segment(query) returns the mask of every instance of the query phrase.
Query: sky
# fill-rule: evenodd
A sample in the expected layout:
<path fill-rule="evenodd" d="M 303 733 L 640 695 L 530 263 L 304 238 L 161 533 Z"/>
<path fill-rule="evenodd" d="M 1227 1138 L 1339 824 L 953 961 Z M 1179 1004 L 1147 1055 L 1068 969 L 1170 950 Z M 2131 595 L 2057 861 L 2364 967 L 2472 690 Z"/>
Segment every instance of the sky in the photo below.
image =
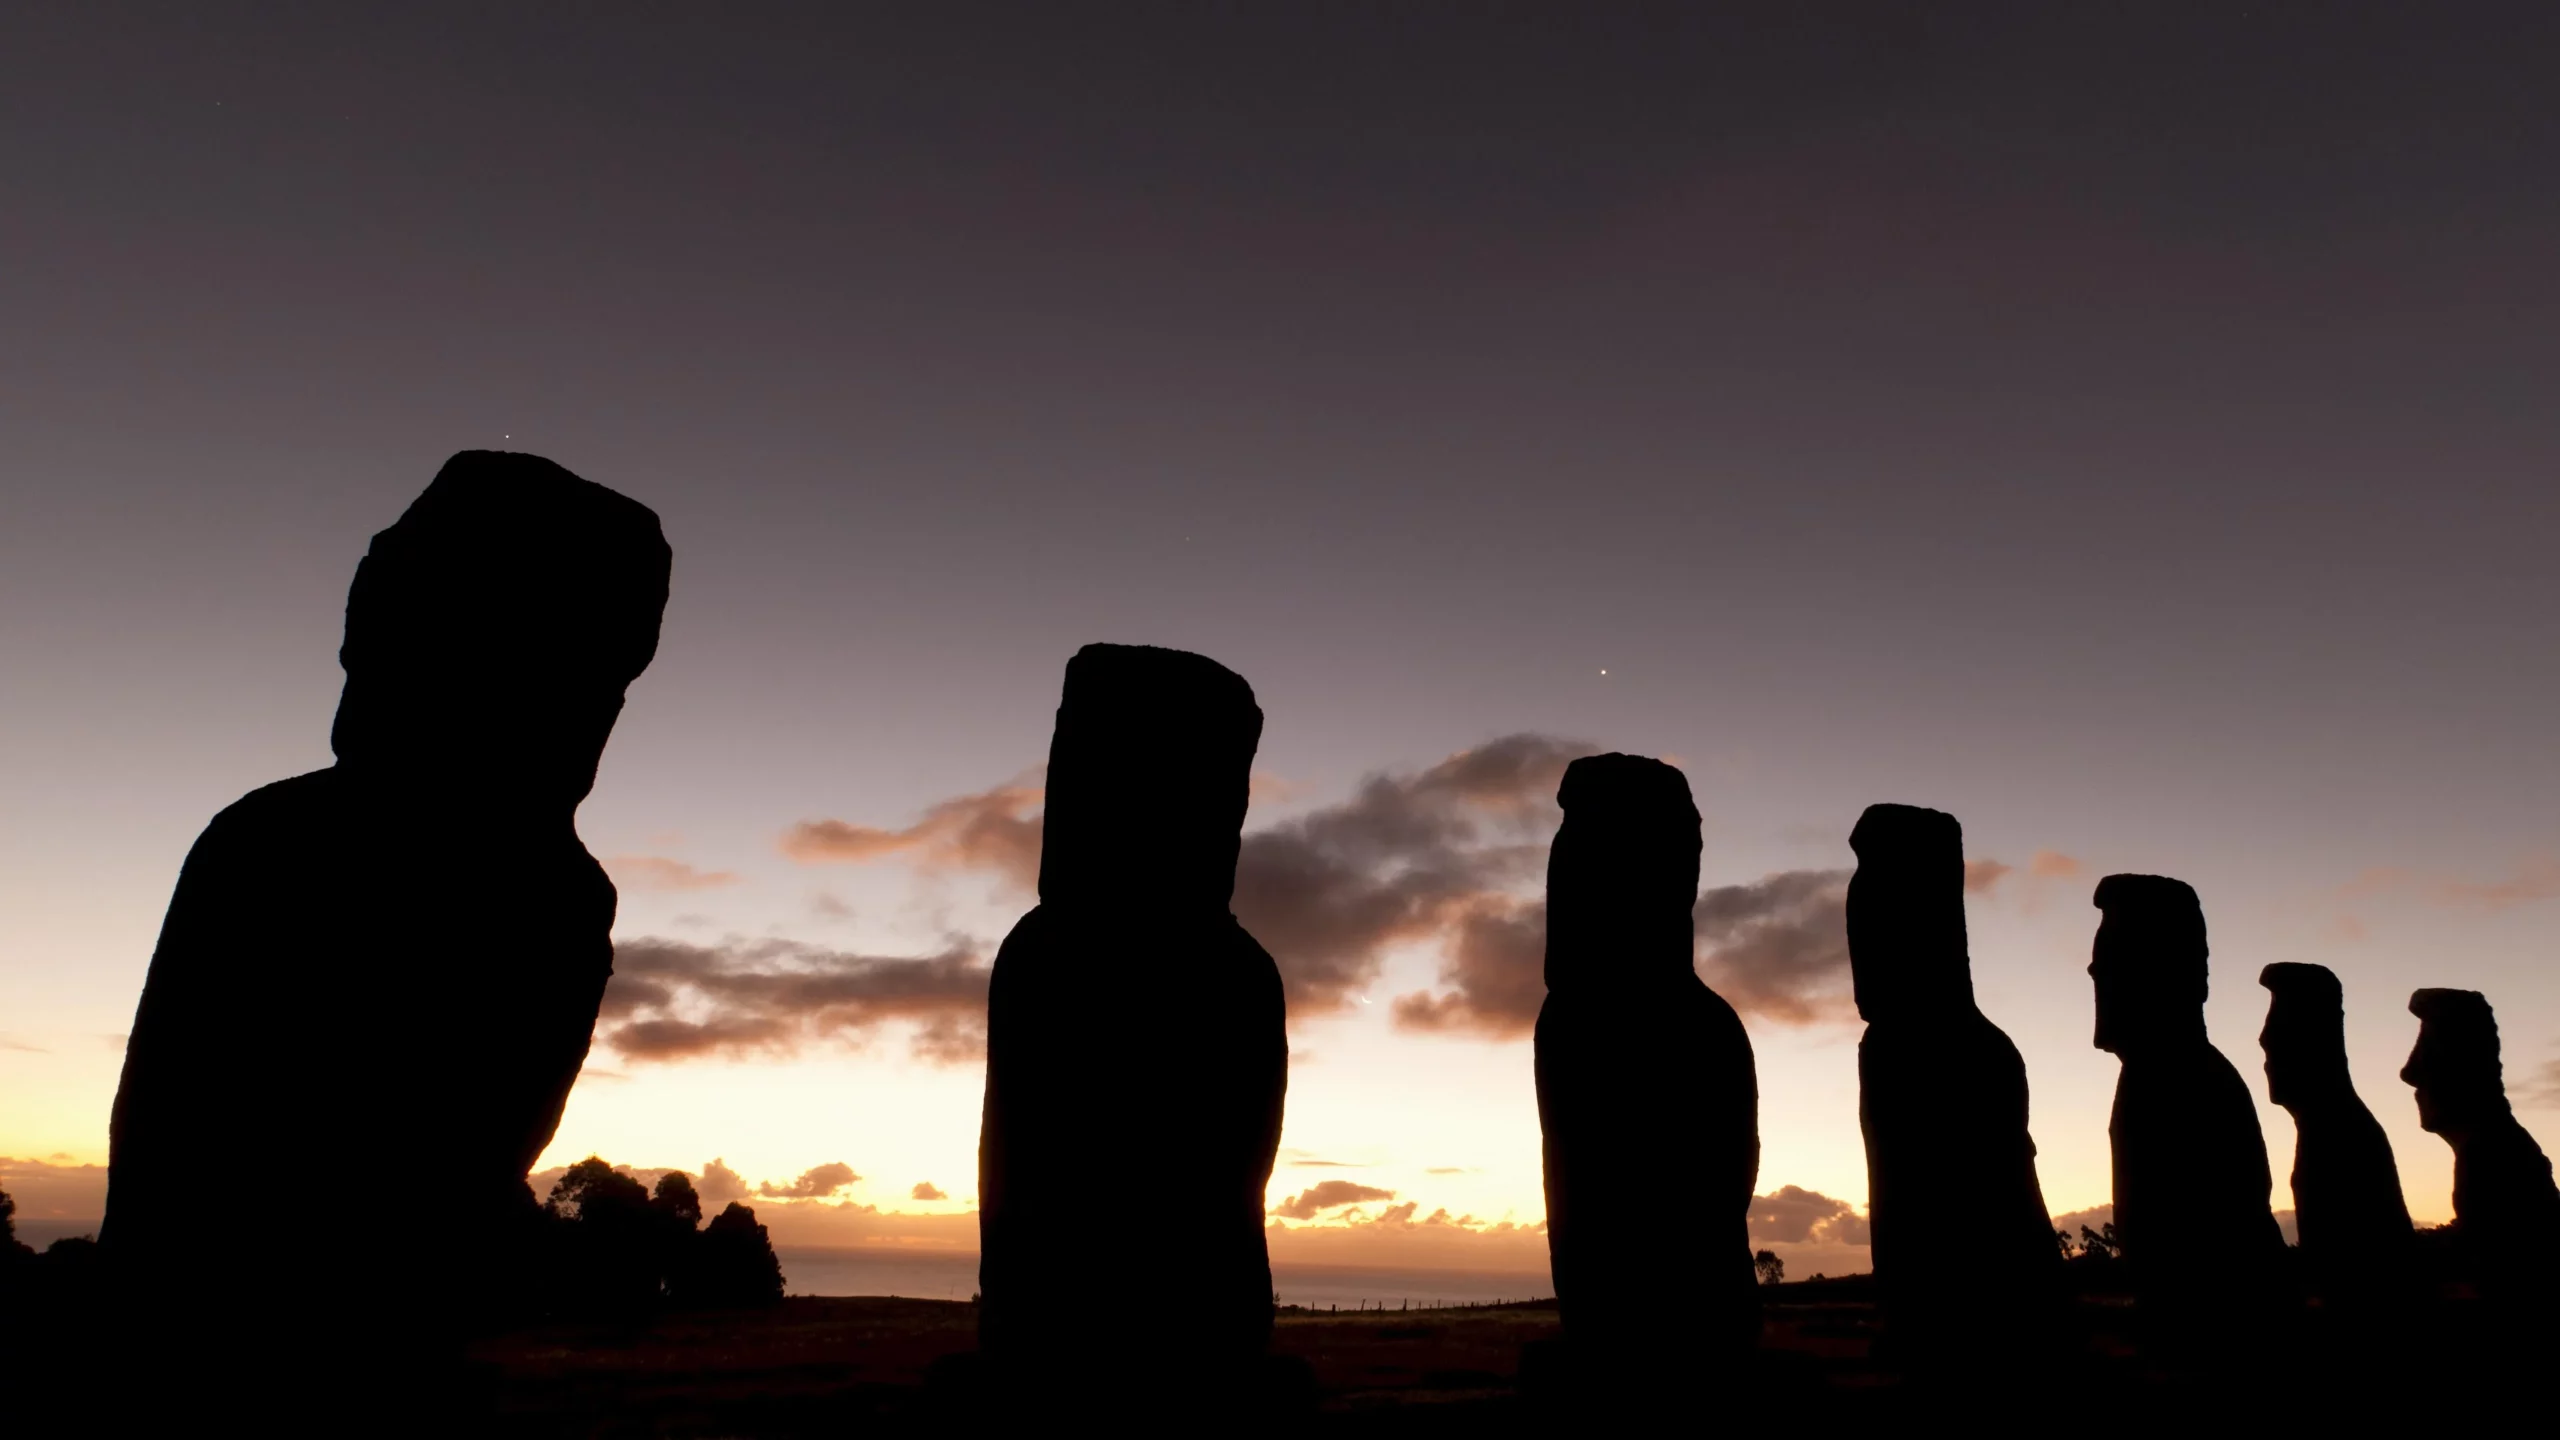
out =
<path fill-rule="evenodd" d="M 2105 1204 L 2112 1058 L 2089 1048 L 2090 887 L 2113 870 L 2176 874 L 2201 892 L 2213 940 L 2212 1037 L 2255 1084 L 2263 963 L 2313 960 L 2343 977 L 2351 1061 L 2423 1221 L 2450 1216 L 2450 1163 L 2397 1082 L 2418 985 L 2478 987 L 2496 1004 L 2520 1116 L 2560 1145 L 2560 767 L 2552 763 L 2560 374 L 2560 19 L 2545 6 L 1875 7 L 944 7 L 893 18 L 829 8 L 272 5 L 256 18 L 109 4 L 15 14 L 0 33 L 0 949 L 0 1182 L 63 1224 L 90 1218 L 122 1043 L 178 862 L 208 817 L 251 787 L 325 764 L 344 591 L 365 545 L 457 449 L 527 449 L 653 506 L 676 553 L 667 625 L 578 822 L 621 886 L 619 981 L 545 1167 L 584 1157 L 731 1175 L 787 1242 L 969 1244 L 984 961 L 1028 903 L 1042 761 L 1065 658 L 1096 639 L 1197 649 L 1245 675 L 1267 713 L 1237 906 L 1290 981 L 1292 1077 L 1273 1219 L 1281 1258 L 1532 1270 L 1544 1259 L 1530 1052 L 1537 871 L 1563 759 L 1615 748 L 1679 763 L 1705 816 L 1701 973 L 1744 1012 L 1759 1060 L 1763 1156 L 1755 1232 L 1822 1268 L 1857 1268 L 1865 1180 L 1836 888 L 1864 804 L 1926 803 L 1964 821 L 1978 996 L 2026 1056 L 2045 1195 L 2057 1215 Z M 1096 1180 L 1096 1226 L 1132 1243 L 1182 1185 L 1136 1158 Z M 279 1197 L 306 1183 L 283 1141 L 241 1118 L 243 1163 Z M 807 1004 L 752 1008 L 738 975 L 790 976 Z M 2293 1130 L 2260 1096 L 2281 1208 Z M 1689 1201 L 1629 1196 L 1656 1223 L 1687 1223 Z"/>

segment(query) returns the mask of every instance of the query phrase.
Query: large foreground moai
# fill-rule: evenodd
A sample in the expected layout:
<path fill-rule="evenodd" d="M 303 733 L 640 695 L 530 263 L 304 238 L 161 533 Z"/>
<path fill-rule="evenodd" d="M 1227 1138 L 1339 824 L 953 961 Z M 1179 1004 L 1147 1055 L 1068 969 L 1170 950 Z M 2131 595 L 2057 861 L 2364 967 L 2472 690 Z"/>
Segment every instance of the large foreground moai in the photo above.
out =
<path fill-rule="evenodd" d="M 2270 1100 L 2290 1112 L 2297 1129 L 2291 1180 L 2300 1250 L 2310 1280 L 2330 1311 L 2380 1317 L 2405 1308 L 2415 1299 L 2416 1241 L 2388 1137 L 2353 1086 L 2345 1050 L 2342 988 L 2334 972 L 2314 964 L 2280 963 L 2264 967 L 2259 980 L 2271 996 L 2261 1040 Z"/>
<path fill-rule="evenodd" d="M 1263 1212 L 1282 1122 L 1288 1055 L 1282 986 L 1274 961 L 1230 913 L 1249 778 L 1263 718 L 1244 679 L 1200 655 L 1149 647 L 1088 645 L 1068 662 L 1048 767 L 1038 905 L 1008 935 L 994 963 L 980 1160 L 981 1347 L 1007 1385 L 1114 1385 L 1122 1396 L 1241 1382 L 1267 1342 L 1273 1311 Z M 1096 1174 L 1135 1157 L 1181 1202 L 1150 1214 L 1148 1246 L 1178 1286 L 1161 1296 L 1168 1322 L 1148 1331 L 1144 1374 L 1130 1368 L 1124 1330 L 1094 1323 Z"/>
<path fill-rule="evenodd" d="M 2270 1209 L 2271 1169 L 2249 1088 L 2208 1038 L 2202 1011 L 2208 988 L 2206 929 L 2195 891 L 2183 882 L 2159 876 L 2111 875 L 2096 887 L 2095 904 L 2103 912 L 2090 967 L 2096 1002 L 2095 1045 L 2123 1062 L 2110 1121 L 2115 1219 L 2146 1329 L 2156 1341 L 2229 1358 L 2251 1340 L 2264 1338 L 2284 1302 L 2285 1246 Z"/>
<path fill-rule="evenodd" d="M 1734 1010 L 1695 974 L 1693 920 L 1700 873 L 1700 818 L 1679 770 L 1655 760 L 1609 753 L 1573 761 L 1559 789 L 1564 818 L 1549 859 L 1544 1001 L 1535 1030 L 1535 1073 L 1542 1130 L 1550 1251 L 1565 1337 L 1592 1383 L 1663 1381 L 1737 1360 L 1757 1339 L 1759 1309 L 1747 1229 L 1758 1159 L 1756 1075 L 1750 1041 Z M 1629 1196 L 1677 1196 L 1682 1218 L 1673 1224 Z"/>
<path fill-rule="evenodd" d="M 2422 1127 L 2446 1140 L 2454 1152 L 2454 1230 L 2459 1265 L 2487 1294 L 2548 1309 L 2560 1266 L 2553 1259 L 2554 1236 L 2560 1236 L 2560 1190 L 2556 1190 L 2552 1162 L 2515 1117 L 2504 1087 L 2498 1032 L 2491 1006 L 2478 991 L 2433 988 L 2414 991 L 2407 1008 L 2421 1021 L 2419 1037 L 2401 1076 L 2413 1089 Z"/>
<path fill-rule="evenodd" d="M 1895 1348 L 1912 1362 L 2034 1360 L 2042 1342 L 2056 1338 L 2063 1292 L 2061 1258 L 2037 1176 L 2026 1072 L 2016 1045 L 1977 1008 L 1970 973 L 1961 828 L 1953 816 L 1931 809 L 1883 803 L 1866 809 L 1849 839 L 1859 863 L 1848 888 L 1847 920 L 1856 1002 L 1867 1027 L 1859 1048 L 1860 1112 L 1867 1154 L 1874 1267 Z"/>
<path fill-rule="evenodd" d="M 424 1359 L 519 1266 L 509 1251 L 535 1217 L 525 1172 L 550 1139 L 582 1064 L 611 964 L 615 890 L 574 829 L 627 689 L 655 654 L 671 556 L 651 510 L 535 456 L 468 451 L 453 458 L 395 524 L 375 536 L 349 591 L 332 766 L 256 790 L 214 817 L 181 870 L 135 1019 L 112 1121 L 111 1186 L 102 1242 L 173 1350 L 220 1366 L 229 1340 L 265 1346 L 290 1335 L 291 1366 L 258 1361 L 253 1370 L 291 1391 Z M 222 1208 L 243 1167 L 274 1163 L 337 1189 L 249 1217 Z M 403 1280 L 355 1326 L 325 1318 L 350 1301 L 350 1265 L 387 1257 Z M 390 1164 L 406 1179 L 342 1193 Z"/>

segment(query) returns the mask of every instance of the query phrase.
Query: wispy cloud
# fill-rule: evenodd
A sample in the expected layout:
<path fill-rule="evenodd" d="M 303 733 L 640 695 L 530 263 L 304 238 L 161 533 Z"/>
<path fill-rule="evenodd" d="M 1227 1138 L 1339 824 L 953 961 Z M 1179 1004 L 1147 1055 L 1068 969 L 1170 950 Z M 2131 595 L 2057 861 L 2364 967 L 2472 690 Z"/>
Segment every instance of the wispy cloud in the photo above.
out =
<path fill-rule="evenodd" d="M 2392 893 L 2406 893 L 2432 905 L 2498 912 L 2518 905 L 2560 898 L 2560 853 L 2544 851 L 2521 858 L 2505 876 L 2482 880 L 2402 867 L 2370 867 L 2341 887 L 2342 897 L 2352 900 Z"/>
<path fill-rule="evenodd" d="M 939 802 L 908 826 L 891 830 L 830 819 L 807 820 L 792 826 L 779 841 L 783 854 L 802 863 L 864 863 L 896 858 L 931 869 L 962 869 L 992 872 L 1014 887 L 1027 892 L 1036 886 L 1039 862 L 1041 786 L 1027 779 Z"/>
<path fill-rule="evenodd" d="M 653 855 L 617 855 L 602 862 L 618 882 L 640 889 L 670 892 L 685 892 L 722 888 L 738 884 L 741 877 L 730 871 L 705 871 L 677 859 Z"/>
<path fill-rule="evenodd" d="M 1308 1187 L 1298 1194 L 1287 1197 L 1270 1208 L 1270 1214 L 1299 1221 L 1312 1220 L 1325 1211 L 1367 1202 L 1395 1199 L 1394 1191 L 1343 1180 L 1327 1180 Z"/>
<path fill-rule="evenodd" d="M 783 1183 L 765 1182 L 757 1185 L 756 1194 L 761 1198 L 791 1200 L 827 1198 L 863 1179 L 848 1163 L 832 1162 L 810 1168 L 792 1181 Z"/>

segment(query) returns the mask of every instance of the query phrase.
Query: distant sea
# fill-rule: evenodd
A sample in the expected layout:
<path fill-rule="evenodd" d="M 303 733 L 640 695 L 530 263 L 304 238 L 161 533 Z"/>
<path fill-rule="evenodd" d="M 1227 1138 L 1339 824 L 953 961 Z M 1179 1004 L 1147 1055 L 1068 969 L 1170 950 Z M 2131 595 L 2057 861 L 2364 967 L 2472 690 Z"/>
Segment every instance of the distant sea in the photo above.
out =
<path fill-rule="evenodd" d="M 1340 1309 L 1486 1303 L 1552 1296 L 1552 1282 L 1545 1271 L 1517 1273 L 1280 1264 L 1274 1267 L 1275 1290 L 1283 1304 Z M 965 1301 L 977 1290 L 976 1252 L 923 1252 L 887 1247 L 777 1247 L 788 1294 L 818 1296 L 894 1296 Z M 1155 1302 L 1178 1298 L 1179 1277 L 1170 1273 L 1097 1265 L 1091 1283 L 1095 1302 Z M 19 1239 L 37 1249 L 64 1235 L 96 1234 L 97 1221 L 26 1220 L 16 1226 Z"/>
<path fill-rule="evenodd" d="M 1554 1292 L 1548 1274 L 1290 1265 L 1274 1266 L 1275 1289 L 1282 1303 L 1340 1309 L 1486 1303 L 1550 1296 Z M 883 1296 L 967 1300 L 977 1288 L 977 1254 L 966 1252 L 917 1252 L 884 1247 L 778 1248 L 787 1294 L 823 1296 Z M 1098 1265 L 1092 1280 L 1094 1301 L 1148 1303 L 1179 1299 L 1179 1277 Z"/>

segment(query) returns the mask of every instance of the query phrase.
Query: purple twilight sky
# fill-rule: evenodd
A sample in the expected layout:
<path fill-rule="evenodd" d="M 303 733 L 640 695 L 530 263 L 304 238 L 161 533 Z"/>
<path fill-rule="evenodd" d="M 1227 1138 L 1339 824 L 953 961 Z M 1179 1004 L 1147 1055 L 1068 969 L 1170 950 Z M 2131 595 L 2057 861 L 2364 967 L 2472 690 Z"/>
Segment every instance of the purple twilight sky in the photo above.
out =
<path fill-rule="evenodd" d="M 2448 1214 L 2449 1165 L 2395 1078 L 2422 983 L 2488 991 L 2526 1123 L 2560 1142 L 2560 769 L 2553 756 L 2560 579 L 2560 11 L 2537 5 L 1990 6 L 1332 6 L 697 6 L 99 6 L 29 8 L 0 26 L 0 1156 L 102 1164 L 118 1051 L 177 862 L 208 816 L 248 788 L 325 762 L 341 605 L 362 547 L 458 448 L 533 450 L 658 509 L 677 557 L 664 646 L 628 708 L 581 829 L 624 879 L 622 938 L 900 956 L 990 945 L 1025 903 L 996 867 L 909 850 L 831 866 L 780 849 L 807 819 L 895 829 L 1039 765 L 1064 658 L 1096 638 L 1197 648 L 1248 676 L 1268 713 L 1257 828 L 1342 805 L 1364 774 L 1419 775 L 1454 752 L 1520 733 L 1675 757 L 1699 794 L 1709 886 L 1843 866 L 1858 809 L 1889 798 L 1955 811 L 1974 855 L 2017 867 L 1973 898 L 1981 997 L 2028 1057 L 2053 1209 L 2103 1203 L 2109 1058 L 2088 1049 L 2089 883 L 2124 868 L 2191 879 L 2215 928 L 2214 1036 L 2254 1083 L 2263 962 L 2316 959 L 2346 980 L 2352 1057 L 2424 1219 Z M 552 1155 L 790 1174 L 843 1159 L 898 1202 L 925 1180 L 969 1202 L 976 1070 L 912 1055 L 894 1026 L 693 1057 L 597 1056 Z M 1459 982 L 1442 935 L 1383 941 L 1334 1010 L 1301 1018 L 1288 1145 L 1433 1210 L 1540 1213 L 1525 1041 L 1398 1028 L 1391 999 Z M 1797 1012 L 1757 1009 L 1769 1187 L 1863 1201 L 1850 1022 L 1818 955 Z M 2282 1205 L 2291 1123 L 2263 1105 Z M 242 1151 L 291 1169 L 247 1116 Z"/>

